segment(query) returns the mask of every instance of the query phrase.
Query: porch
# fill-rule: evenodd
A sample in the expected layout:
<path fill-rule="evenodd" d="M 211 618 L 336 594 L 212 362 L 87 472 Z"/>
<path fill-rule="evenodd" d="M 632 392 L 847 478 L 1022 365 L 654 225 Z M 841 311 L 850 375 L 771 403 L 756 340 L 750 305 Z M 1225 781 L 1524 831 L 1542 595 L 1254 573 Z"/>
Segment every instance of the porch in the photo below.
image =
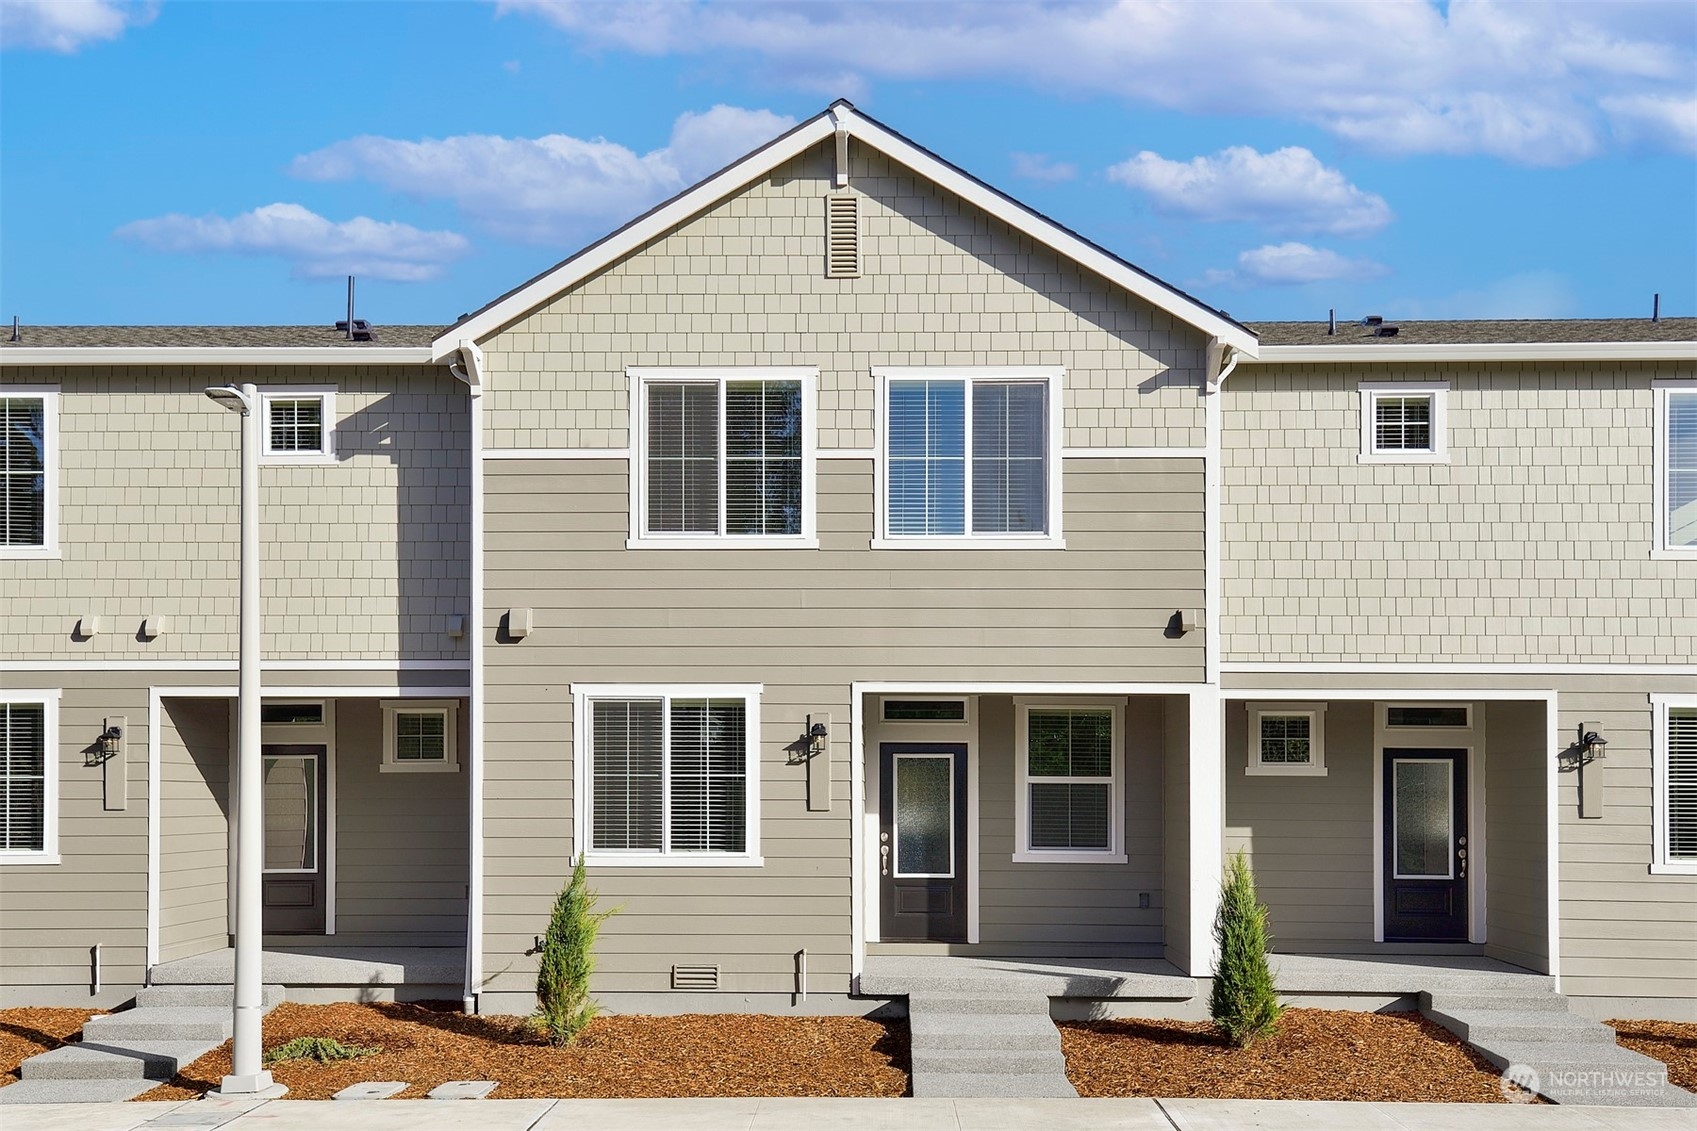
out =
<path fill-rule="evenodd" d="M 465 955 L 464 947 L 348 946 L 303 944 L 284 945 L 268 944 L 262 953 L 262 982 L 283 987 L 285 999 L 298 1002 L 460 1000 L 464 997 Z M 234 949 L 228 947 L 155 965 L 151 981 L 154 986 L 229 986 L 234 982 Z"/>

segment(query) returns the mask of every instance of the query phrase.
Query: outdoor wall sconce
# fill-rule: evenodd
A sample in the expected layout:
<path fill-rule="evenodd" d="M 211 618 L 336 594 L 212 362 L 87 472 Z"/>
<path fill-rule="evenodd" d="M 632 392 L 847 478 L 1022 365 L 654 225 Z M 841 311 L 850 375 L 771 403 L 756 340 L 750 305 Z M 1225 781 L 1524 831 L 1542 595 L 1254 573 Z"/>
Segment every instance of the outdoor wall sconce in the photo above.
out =
<path fill-rule="evenodd" d="M 825 749 L 825 745 L 829 732 L 828 728 L 823 722 L 817 722 L 812 724 L 808 732 L 809 746 L 809 752 L 815 755 L 823 753 Z"/>
<path fill-rule="evenodd" d="M 98 753 L 103 760 L 117 756 L 122 751 L 123 727 L 114 724 L 105 726 L 97 741 Z"/>
<path fill-rule="evenodd" d="M 1578 762 L 1581 766 L 1604 758 L 1606 754 L 1604 749 L 1609 742 L 1594 730 L 1587 730 L 1587 723 L 1580 723 L 1577 728 L 1577 736 L 1575 746 Z"/>

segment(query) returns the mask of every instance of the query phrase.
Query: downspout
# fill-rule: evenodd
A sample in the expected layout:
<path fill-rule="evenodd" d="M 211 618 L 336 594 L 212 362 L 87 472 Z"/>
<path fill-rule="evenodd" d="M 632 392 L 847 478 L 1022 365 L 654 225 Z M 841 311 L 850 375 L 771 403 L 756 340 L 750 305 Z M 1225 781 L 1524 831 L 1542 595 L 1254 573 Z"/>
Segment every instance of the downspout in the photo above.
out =
<path fill-rule="evenodd" d="M 481 409 L 485 367 L 484 354 L 474 341 L 461 341 L 458 353 L 462 365 L 449 362 L 450 373 L 467 386 L 469 397 L 470 518 L 468 635 L 470 642 L 469 670 L 468 829 L 469 858 L 467 896 L 466 958 L 462 1005 L 467 1014 L 476 1014 L 482 979 L 483 867 L 484 659 L 483 560 L 483 486 Z"/>

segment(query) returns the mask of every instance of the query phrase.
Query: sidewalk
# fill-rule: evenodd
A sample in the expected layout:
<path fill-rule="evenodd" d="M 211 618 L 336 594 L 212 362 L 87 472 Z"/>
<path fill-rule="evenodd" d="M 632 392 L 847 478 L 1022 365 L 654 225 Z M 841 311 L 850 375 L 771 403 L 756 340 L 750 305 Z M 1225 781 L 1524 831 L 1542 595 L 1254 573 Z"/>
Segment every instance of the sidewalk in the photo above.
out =
<path fill-rule="evenodd" d="M 12 1106 L 0 1111 L 3 1131 L 136 1131 L 140 1128 L 185 1131 L 583 1131 L 629 1131 L 662 1127 L 667 1131 L 1028 1131 L 1498 1131 L 1539 1128 L 1567 1131 L 1695 1131 L 1697 1116 L 1692 1110 L 1512 1105 L 1395 1104 L 1283 1101 L 1103 1099 L 1021 1100 L 817 1099 L 754 1099 L 386 1101 L 343 1102 L 278 1100 L 250 1102 L 209 1099 L 190 1102 Z"/>

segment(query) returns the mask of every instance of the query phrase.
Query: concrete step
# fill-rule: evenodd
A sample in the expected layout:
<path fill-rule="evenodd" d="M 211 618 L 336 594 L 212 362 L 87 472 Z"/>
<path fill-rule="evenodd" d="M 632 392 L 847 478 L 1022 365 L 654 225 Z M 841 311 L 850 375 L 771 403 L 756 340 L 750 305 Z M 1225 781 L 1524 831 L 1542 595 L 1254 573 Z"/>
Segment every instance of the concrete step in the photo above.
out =
<path fill-rule="evenodd" d="M 228 1010 L 233 1007 L 234 989 L 232 985 L 217 985 L 173 984 L 144 987 L 136 993 L 135 1008 L 222 1008 Z M 267 985 L 263 988 L 263 1006 L 270 1009 L 285 1000 L 285 988 L 280 985 Z"/>
<path fill-rule="evenodd" d="M 1027 995 L 1050 996 L 1052 979 L 1033 976 L 995 973 L 987 974 L 966 970 L 957 973 L 912 975 L 895 978 L 874 978 L 869 989 L 867 977 L 862 977 L 862 992 L 875 995 L 890 994 L 911 996 L 915 994 L 961 994 L 977 996 L 1012 995 Z"/>
<path fill-rule="evenodd" d="M 1567 1012 L 1569 1000 L 1563 995 L 1552 993 L 1476 993 L 1472 994 L 1437 991 L 1421 994 L 1422 1009 L 1435 1008 L 1448 1012 L 1458 1009 L 1557 1012 Z"/>
<path fill-rule="evenodd" d="M 1027 1074 L 999 1073 L 984 1073 L 932 1074 L 924 1077 L 914 1076 L 913 1094 L 916 1098 L 1077 1098 L 1077 1092 L 1064 1075 L 1055 1073 Z"/>
<path fill-rule="evenodd" d="M 145 1079 L 57 1080 L 53 1079 L 37 1080 L 19 1080 L 0 1089 L 0 1105 L 94 1103 L 127 1101 L 157 1086 L 157 1081 Z"/>
<path fill-rule="evenodd" d="M 992 1015 L 978 1014 L 946 1015 L 921 1012 L 909 1018 L 913 1049 L 980 1049 L 1050 1051 L 1059 1048 L 1059 1032 L 1048 1017 L 1031 1014 Z"/>
<path fill-rule="evenodd" d="M 130 1079 L 167 1080 L 173 1076 L 181 1065 L 190 1063 L 217 1045 L 205 1042 L 163 1042 L 131 1041 L 121 1047 L 89 1043 L 71 1044 L 27 1059 L 20 1067 L 20 1075 L 24 1080 L 45 1079 L 73 1080 Z"/>
<path fill-rule="evenodd" d="M 1523 1043 L 1503 1042 L 1477 1048 L 1496 1066 L 1503 1069 L 1512 1064 L 1532 1067 L 1539 1075 L 1540 1093 L 1562 1105 L 1697 1108 L 1697 1095 L 1668 1083 L 1664 1063 L 1620 1046 L 1573 1046 L 1549 1042 Z"/>
<path fill-rule="evenodd" d="M 921 1049 L 915 1045 L 911 1054 L 912 1068 L 916 1078 L 921 1075 L 996 1074 L 1032 1074 L 1065 1073 L 1065 1059 L 1058 1047 L 1051 1050 L 949 1049 Z"/>
<path fill-rule="evenodd" d="M 129 1041 L 190 1041 L 221 1042 L 230 1036 L 234 1024 L 230 1009 L 178 1006 L 170 1007 L 134 1009 L 90 1019 L 83 1028 L 84 1041 L 96 1044 L 123 1044 Z"/>
<path fill-rule="evenodd" d="M 1615 1033 L 1606 1026 L 1563 1012 L 1540 1010 L 1513 1011 L 1463 1008 L 1450 1011 L 1433 1008 L 1426 1015 L 1468 1042 L 1476 1044 L 1512 1043 L 1547 1043 L 1588 1047 L 1594 1046 L 1615 1047 Z"/>
<path fill-rule="evenodd" d="M 909 996 L 909 1017 L 923 1013 L 946 1015 L 1014 1015 L 1049 1016 L 1049 1002 L 1047 996 L 1026 994 L 970 993 L 944 993 L 932 991 L 915 993 Z"/>

